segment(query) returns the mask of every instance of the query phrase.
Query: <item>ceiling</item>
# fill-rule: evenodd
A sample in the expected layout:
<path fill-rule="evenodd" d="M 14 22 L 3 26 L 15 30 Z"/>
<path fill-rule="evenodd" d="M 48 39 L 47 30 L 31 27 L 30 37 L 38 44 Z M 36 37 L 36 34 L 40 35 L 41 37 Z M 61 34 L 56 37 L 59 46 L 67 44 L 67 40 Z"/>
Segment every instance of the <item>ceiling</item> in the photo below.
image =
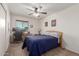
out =
<path fill-rule="evenodd" d="M 8 6 L 11 13 L 15 15 L 19 15 L 31 18 L 40 19 L 42 19 L 48 16 L 49 15 L 53 14 L 53 13 L 61 11 L 75 4 L 71 3 L 8 3 Z M 46 11 L 47 13 L 47 15 L 41 14 L 40 13 L 40 17 L 36 17 L 32 15 L 27 15 L 29 14 L 33 12 L 33 11 L 28 10 L 27 8 L 33 9 L 33 7 L 39 7 L 40 6 L 44 7 L 40 10 L 42 11 Z"/>

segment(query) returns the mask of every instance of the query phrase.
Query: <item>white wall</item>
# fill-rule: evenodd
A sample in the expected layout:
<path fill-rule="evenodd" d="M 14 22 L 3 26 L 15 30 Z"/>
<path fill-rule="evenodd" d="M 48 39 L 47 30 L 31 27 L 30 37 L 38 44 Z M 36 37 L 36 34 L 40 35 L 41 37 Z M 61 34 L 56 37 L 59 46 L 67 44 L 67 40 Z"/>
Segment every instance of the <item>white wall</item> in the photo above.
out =
<path fill-rule="evenodd" d="M 3 8 L 0 4 L 0 55 L 4 55 L 4 54 L 7 50 L 9 45 L 9 41 L 10 29 L 9 31 L 10 27 L 10 18 L 8 9 L 6 4 L 3 4 Z"/>
<path fill-rule="evenodd" d="M 33 34 L 37 34 L 38 33 L 38 29 L 39 27 L 38 20 L 36 19 L 29 18 L 22 16 L 18 16 L 11 14 L 11 31 L 14 26 L 15 28 L 16 20 L 28 21 L 30 25 L 33 25 L 33 28 L 29 28 L 29 31 Z"/>
<path fill-rule="evenodd" d="M 42 28 L 41 26 L 42 32 L 43 33 L 48 30 L 55 30 L 62 31 L 64 33 L 63 40 L 63 47 L 65 47 L 65 48 L 75 52 L 78 53 L 79 53 L 79 5 L 75 5 L 62 11 L 51 15 L 42 20 L 41 21 L 42 25 L 41 23 Z M 54 27 L 51 27 L 51 23 L 50 23 L 52 19 L 56 19 L 57 20 L 57 24 L 56 25 L 58 26 Z M 49 26 L 48 24 L 49 27 L 45 27 L 44 24 L 45 21 L 48 21 L 49 22 Z"/>

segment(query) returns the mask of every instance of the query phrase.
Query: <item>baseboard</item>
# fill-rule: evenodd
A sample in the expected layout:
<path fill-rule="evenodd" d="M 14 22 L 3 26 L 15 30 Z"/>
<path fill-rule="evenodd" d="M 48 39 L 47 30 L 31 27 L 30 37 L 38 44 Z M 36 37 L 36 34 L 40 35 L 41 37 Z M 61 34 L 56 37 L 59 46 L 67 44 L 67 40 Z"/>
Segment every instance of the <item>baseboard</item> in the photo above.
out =
<path fill-rule="evenodd" d="M 69 51 L 79 55 L 79 52 L 73 50 L 68 48 L 63 48 Z"/>

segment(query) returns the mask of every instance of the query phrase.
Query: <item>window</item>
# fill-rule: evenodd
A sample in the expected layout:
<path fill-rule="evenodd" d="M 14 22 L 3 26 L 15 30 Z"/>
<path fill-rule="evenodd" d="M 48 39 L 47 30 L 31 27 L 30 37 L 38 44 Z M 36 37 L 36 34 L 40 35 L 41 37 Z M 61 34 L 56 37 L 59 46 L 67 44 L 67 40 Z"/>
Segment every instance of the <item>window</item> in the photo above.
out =
<path fill-rule="evenodd" d="M 17 20 L 16 23 L 16 28 L 21 29 L 19 30 L 27 31 L 29 27 L 29 25 L 28 21 L 21 21 Z"/>

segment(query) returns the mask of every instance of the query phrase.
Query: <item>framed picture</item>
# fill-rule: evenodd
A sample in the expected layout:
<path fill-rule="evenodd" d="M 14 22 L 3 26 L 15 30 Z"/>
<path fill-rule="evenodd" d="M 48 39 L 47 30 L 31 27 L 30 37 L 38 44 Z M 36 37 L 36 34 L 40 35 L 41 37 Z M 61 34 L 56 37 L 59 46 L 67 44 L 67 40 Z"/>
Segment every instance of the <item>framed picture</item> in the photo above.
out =
<path fill-rule="evenodd" d="M 45 27 L 49 26 L 48 25 L 48 22 L 45 22 Z"/>
<path fill-rule="evenodd" d="M 51 27 L 55 27 L 56 25 L 56 19 L 52 20 L 51 21 Z"/>

